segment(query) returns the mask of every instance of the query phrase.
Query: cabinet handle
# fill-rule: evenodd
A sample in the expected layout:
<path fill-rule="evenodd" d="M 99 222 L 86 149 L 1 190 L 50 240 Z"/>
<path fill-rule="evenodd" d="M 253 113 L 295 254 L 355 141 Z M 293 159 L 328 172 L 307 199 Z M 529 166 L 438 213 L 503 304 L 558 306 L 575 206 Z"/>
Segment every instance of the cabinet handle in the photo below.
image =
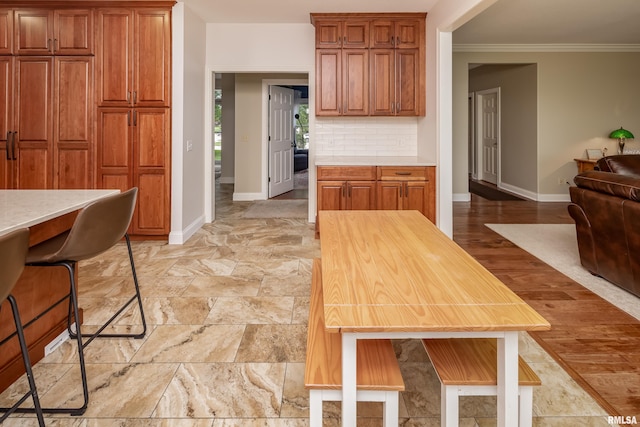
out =
<path fill-rule="evenodd" d="M 396 38 L 396 47 L 399 46 L 400 46 L 400 39 L 398 35 Z"/>
<path fill-rule="evenodd" d="M 137 126 L 137 111 L 134 110 L 133 113 L 133 118 L 134 122 L 133 123 L 134 127 Z"/>
<path fill-rule="evenodd" d="M 130 98 L 131 92 L 129 91 L 127 91 L 126 100 L 127 104 L 128 103 L 130 102 Z"/>
<path fill-rule="evenodd" d="M 346 186 L 347 184 L 346 183 L 342 185 L 342 197 L 346 197 Z"/>
<path fill-rule="evenodd" d="M 134 91 L 133 94 L 133 103 L 136 104 L 137 104 L 137 91 Z"/>
<path fill-rule="evenodd" d="M 403 191 L 404 185 L 402 182 L 401 185 L 399 189 L 399 197 L 402 198 L 403 196 Z"/>
<path fill-rule="evenodd" d="M 350 184 L 347 184 L 348 188 L 348 197 L 351 198 L 351 194 L 352 188 Z"/>
<path fill-rule="evenodd" d="M 16 139 L 17 131 L 13 131 L 15 132 L 12 132 L 12 144 L 11 142 L 12 150 L 12 160 L 17 160 L 16 147 Z"/>
<path fill-rule="evenodd" d="M 129 111 L 131 110 L 127 111 L 127 120 L 128 126 L 131 126 L 131 111 Z"/>
<path fill-rule="evenodd" d="M 57 39 L 54 39 L 53 44 L 53 50 L 55 53 L 58 49 L 58 44 Z"/>
<path fill-rule="evenodd" d="M 396 170 L 395 175 L 404 176 L 410 176 L 411 174 L 411 172 L 403 171 L 397 171 Z"/>

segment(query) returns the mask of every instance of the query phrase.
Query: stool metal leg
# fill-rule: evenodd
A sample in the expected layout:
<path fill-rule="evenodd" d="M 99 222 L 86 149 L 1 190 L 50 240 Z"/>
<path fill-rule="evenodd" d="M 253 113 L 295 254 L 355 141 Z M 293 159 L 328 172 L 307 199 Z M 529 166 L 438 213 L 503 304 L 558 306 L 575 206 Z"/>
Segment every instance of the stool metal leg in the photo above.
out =
<path fill-rule="evenodd" d="M 141 295 L 139 287 L 131 245 L 129 236 L 126 233 L 125 236 L 130 263 L 135 289 L 135 294 L 108 320 L 95 332 L 83 334 L 81 337 L 88 338 L 83 345 L 87 345 L 96 338 L 130 338 L 141 339 L 146 335 L 147 327 L 143 307 Z M 127 334 L 107 333 L 102 333 L 128 306 L 136 300 L 140 311 L 142 326 L 142 331 L 138 333 Z M 75 333 L 69 328 L 70 337 L 75 338 Z"/>
<path fill-rule="evenodd" d="M 16 331 L 22 355 L 30 391 L 27 393 L 11 408 L 2 408 L 3 412 L 6 409 L 6 411 L 0 419 L 0 424 L 10 415 L 15 412 L 18 412 L 18 407 L 28 399 L 28 397 L 32 397 L 34 407 L 33 410 L 35 413 L 40 427 L 44 427 L 45 425 L 43 417 L 43 412 L 41 407 L 33 374 L 30 359 L 21 321 L 16 300 L 11 294 L 7 298 L 11 306 L 16 327 Z"/>

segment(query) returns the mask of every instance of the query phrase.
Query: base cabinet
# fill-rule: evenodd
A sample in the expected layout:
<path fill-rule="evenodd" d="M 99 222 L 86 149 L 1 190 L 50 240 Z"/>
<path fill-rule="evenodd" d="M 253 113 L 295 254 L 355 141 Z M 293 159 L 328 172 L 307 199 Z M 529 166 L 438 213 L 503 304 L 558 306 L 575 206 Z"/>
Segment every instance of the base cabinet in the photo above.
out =
<path fill-rule="evenodd" d="M 383 210 L 417 210 L 435 223 L 436 218 L 435 211 L 435 166 L 317 166 L 317 210 L 370 210 L 374 209 Z"/>
<path fill-rule="evenodd" d="M 435 167 L 377 167 L 378 187 L 377 201 L 378 199 L 377 209 L 384 210 L 418 210 L 433 222 L 435 222 Z"/>

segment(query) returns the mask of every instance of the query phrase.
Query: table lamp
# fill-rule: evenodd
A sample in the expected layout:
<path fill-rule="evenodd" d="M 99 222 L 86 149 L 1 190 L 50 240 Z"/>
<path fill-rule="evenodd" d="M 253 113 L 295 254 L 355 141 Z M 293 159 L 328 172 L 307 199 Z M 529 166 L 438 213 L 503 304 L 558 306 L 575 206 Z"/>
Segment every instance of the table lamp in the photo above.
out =
<path fill-rule="evenodd" d="M 618 154 L 623 154 L 626 139 L 633 139 L 634 135 L 630 132 L 622 128 L 615 130 L 610 133 L 609 138 L 616 139 L 618 140 Z"/>

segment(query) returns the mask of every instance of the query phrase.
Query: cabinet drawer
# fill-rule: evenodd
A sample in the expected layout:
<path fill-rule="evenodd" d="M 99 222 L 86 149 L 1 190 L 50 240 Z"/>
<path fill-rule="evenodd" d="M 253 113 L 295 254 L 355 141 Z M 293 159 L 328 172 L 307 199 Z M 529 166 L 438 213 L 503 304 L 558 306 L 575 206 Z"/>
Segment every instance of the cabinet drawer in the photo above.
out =
<path fill-rule="evenodd" d="M 427 180 L 428 176 L 427 167 L 404 166 L 406 167 L 398 166 L 379 166 L 377 169 L 377 180 L 401 180 L 405 181 L 410 180 Z"/>
<path fill-rule="evenodd" d="M 328 180 L 376 180 L 376 166 L 317 166 L 317 181 Z"/>

